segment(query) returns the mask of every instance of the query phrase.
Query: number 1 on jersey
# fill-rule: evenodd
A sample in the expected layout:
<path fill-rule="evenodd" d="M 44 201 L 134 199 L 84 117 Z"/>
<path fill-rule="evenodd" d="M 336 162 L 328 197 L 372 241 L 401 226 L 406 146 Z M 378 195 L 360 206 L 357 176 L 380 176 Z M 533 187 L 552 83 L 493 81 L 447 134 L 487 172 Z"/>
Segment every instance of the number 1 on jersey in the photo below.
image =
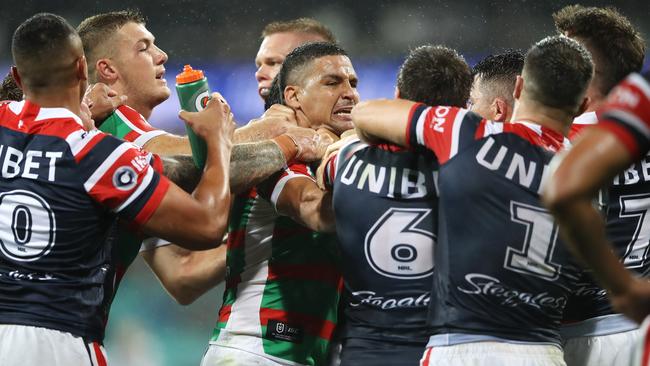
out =
<path fill-rule="evenodd" d="M 526 236 L 523 244 L 523 248 L 519 249 L 511 247 L 507 248 L 504 266 L 508 269 L 516 272 L 528 274 L 543 278 L 549 280 L 554 280 L 558 278 L 559 273 L 561 266 L 552 262 L 552 258 L 557 240 L 558 232 L 558 228 L 551 215 L 547 210 L 517 202 L 511 201 L 510 209 L 512 221 L 526 226 Z"/>

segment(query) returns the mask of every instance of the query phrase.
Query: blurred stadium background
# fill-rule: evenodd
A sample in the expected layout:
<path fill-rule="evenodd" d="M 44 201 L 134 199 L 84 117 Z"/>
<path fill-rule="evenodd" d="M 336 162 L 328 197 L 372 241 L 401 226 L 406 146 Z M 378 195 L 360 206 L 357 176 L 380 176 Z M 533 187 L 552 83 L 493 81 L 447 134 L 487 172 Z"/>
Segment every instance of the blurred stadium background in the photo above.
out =
<path fill-rule="evenodd" d="M 0 70 L 5 73 L 11 63 L 10 45 L 12 32 L 23 20 L 37 12 L 53 12 L 63 16 L 75 26 L 86 17 L 100 12 L 136 8 L 149 18 L 147 27 L 156 37 L 156 44 L 169 54 L 166 77 L 173 90 L 174 77 L 186 62 L 205 71 L 212 89 L 220 91 L 230 103 L 238 121 L 243 123 L 260 115 L 263 106 L 256 92 L 254 57 L 260 44 L 259 33 L 268 22 L 306 16 L 315 18 L 331 28 L 342 45 L 349 53 L 359 76 L 359 89 L 362 99 L 392 97 L 397 68 L 410 49 L 425 43 L 442 44 L 456 48 L 472 65 L 483 56 L 507 48 L 525 49 L 534 42 L 554 32 L 551 14 L 562 7 L 576 2 L 555 0 L 547 1 L 517 0 L 394 1 L 374 0 L 340 1 L 299 0 L 287 1 L 219 0 L 207 1 L 189 0 L 127 1 L 111 0 L 93 1 L 51 0 L 28 0 L 21 3 L 4 0 L 5 8 L 0 26 Z M 180 306 L 165 293 L 142 261 L 138 259 L 130 269 L 118 292 L 110 317 L 106 345 L 112 365 L 165 366 L 198 365 L 207 344 L 221 301 L 222 287 L 216 288 L 190 306 Z M 618 0 L 614 1 L 580 1 L 585 6 L 615 6 L 639 28 L 647 41 L 650 37 L 650 3 L 646 0 Z M 177 117 L 178 101 L 174 92 L 171 98 L 156 109 L 150 120 L 153 125 L 174 132 L 183 133 L 183 126 Z M 646 69 L 650 62 L 646 57 Z"/>

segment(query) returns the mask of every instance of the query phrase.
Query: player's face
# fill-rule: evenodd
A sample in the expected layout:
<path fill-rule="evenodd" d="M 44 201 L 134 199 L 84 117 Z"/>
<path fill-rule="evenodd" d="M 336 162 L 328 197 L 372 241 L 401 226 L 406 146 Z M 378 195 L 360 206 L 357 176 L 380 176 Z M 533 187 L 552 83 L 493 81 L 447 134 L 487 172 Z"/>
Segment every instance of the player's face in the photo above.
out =
<path fill-rule="evenodd" d="M 146 105 L 152 108 L 166 100 L 170 95 L 170 91 L 164 78 L 165 69 L 163 65 L 168 59 L 167 54 L 155 45 L 153 35 L 141 24 L 130 22 L 119 29 L 116 35 L 114 61 L 119 74 L 119 81 L 122 87 L 121 92 L 128 96 L 130 103 Z"/>
<path fill-rule="evenodd" d="M 255 59 L 257 69 L 255 76 L 258 83 L 258 93 L 263 100 L 268 96 L 270 87 L 273 79 L 278 73 L 287 54 L 297 47 L 305 43 L 311 42 L 324 41 L 322 37 L 313 34 L 289 32 L 284 32 L 280 33 L 275 33 L 265 37 L 262 42 Z"/>
<path fill-rule="evenodd" d="M 338 135 L 345 131 L 353 128 L 350 114 L 352 107 L 359 102 L 359 95 L 357 89 L 357 76 L 349 58 L 345 56 L 325 56 L 312 61 L 311 66 L 306 70 L 297 94 L 301 112 L 305 117 L 311 127 L 316 129 L 322 127 L 327 128 Z"/>
<path fill-rule="evenodd" d="M 491 106 L 492 101 L 486 93 L 484 93 L 482 86 L 482 80 L 480 76 L 475 74 L 470 94 L 469 106 L 469 110 L 478 114 L 482 117 L 490 120 L 494 120 L 495 116 L 493 110 Z"/>

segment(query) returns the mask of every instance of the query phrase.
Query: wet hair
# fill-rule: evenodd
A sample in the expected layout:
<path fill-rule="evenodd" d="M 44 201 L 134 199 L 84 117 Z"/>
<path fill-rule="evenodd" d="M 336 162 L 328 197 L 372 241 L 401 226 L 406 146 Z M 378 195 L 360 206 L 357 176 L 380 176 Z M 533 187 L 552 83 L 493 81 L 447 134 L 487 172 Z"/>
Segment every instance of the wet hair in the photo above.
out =
<path fill-rule="evenodd" d="M 499 97 L 507 99 L 511 105 L 514 101 L 512 96 L 516 81 L 516 76 L 521 75 L 524 64 L 524 55 L 521 51 L 510 49 L 498 54 L 489 55 L 477 63 L 473 69 L 473 74 L 481 79 L 481 89 L 488 95 Z"/>
<path fill-rule="evenodd" d="M 593 54 L 596 66 L 595 80 L 600 92 L 605 95 L 619 82 L 632 72 L 638 72 L 642 69 L 645 52 L 645 46 L 643 38 L 626 17 L 613 8 L 585 7 L 581 5 L 572 5 L 563 8 L 557 12 L 553 16 L 557 30 L 562 33 L 583 43 Z"/>
<path fill-rule="evenodd" d="M 12 38 L 12 53 L 14 62 L 22 77 L 24 85 L 30 88 L 41 88 L 54 86 L 70 76 L 67 61 L 74 52 L 75 41 L 79 42 L 75 29 L 62 17 L 51 13 L 39 13 L 24 21 L 15 31 Z"/>
<path fill-rule="evenodd" d="M 284 104 L 284 91 L 287 85 L 297 82 L 296 78 L 299 73 L 307 67 L 316 59 L 327 56 L 334 56 L 338 55 L 347 56 L 346 52 L 336 44 L 327 42 L 316 42 L 312 43 L 307 43 L 296 48 L 287 55 L 279 72 L 274 79 L 270 88 L 270 92 L 265 102 L 265 110 L 274 104 Z"/>
<path fill-rule="evenodd" d="M 593 74 L 593 64 L 589 52 L 575 40 L 562 36 L 552 36 L 543 39 L 532 46 L 526 54 L 523 71 L 524 87 L 529 98 L 549 107 L 562 109 L 570 113 L 577 113 Z"/>
<path fill-rule="evenodd" d="M 112 50 L 107 43 L 115 34 L 120 28 L 129 23 L 146 24 L 146 18 L 137 10 L 125 10 L 100 14 L 92 16 L 83 20 L 77 28 L 78 33 L 81 38 L 88 63 L 88 71 L 91 82 L 97 82 L 95 66 L 97 60 L 101 58 L 108 57 Z"/>
<path fill-rule="evenodd" d="M 311 18 L 299 18 L 294 20 L 272 22 L 265 26 L 261 34 L 261 38 L 277 33 L 289 32 L 302 33 L 317 35 L 323 38 L 324 41 L 332 43 L 336 43 L 336 40 L 331 30 L 321 23 Z"/>
<path fill-rule="evenodd" d="M 8 73 L 5 77 L 2 82 L 2 86 L 0 88 L 0 101 L 8 101 L 6 100 L 15 101 L 20 101 L 23 99 L 23 95 L 22 91 L 18 86 L 15 81 L 11 73 Z"/>
<path fill-rule="evenodd" d="M 469 95 L 472 82 L 471 70 L 463 57 L 454 50 L 440 45 L 423 45 L 411 51 L 399 69 L 397 80 L 397 87 L 400 94 L 400 98 L 431 105 L 465 106 Z"/>

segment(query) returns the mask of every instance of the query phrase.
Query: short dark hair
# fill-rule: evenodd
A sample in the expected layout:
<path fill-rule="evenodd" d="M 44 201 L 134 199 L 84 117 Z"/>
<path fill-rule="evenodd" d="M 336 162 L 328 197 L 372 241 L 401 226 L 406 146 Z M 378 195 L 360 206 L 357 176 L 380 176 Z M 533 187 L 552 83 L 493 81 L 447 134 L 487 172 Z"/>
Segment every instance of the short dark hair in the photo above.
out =
<path fill-rule="evenodd" d="M 304 17 L 286 21 L 278 21 L 267 24 L 263 30 L 261 36 L 261 38 L 277 33 L 289 32 L 313 34 L 322 37 L 325 42 L 336 43 L 336 40 L 331 30 L 321 23 L 314 19 Z"/>
<path fill-rule="evenodd" d="M 512 95 L 516 81 L 516 76 L 521 74 L 524 64 L 524 54 L 520 50 L 508 49 L 501 53 L 489 55 L 477 63 L 473 68 L 473 75 L 478 76 L 481 80 L 481 89 L 488 95 L 496 96 L 507 99 L 511 104 L 514 102 Z"/>
<path fill-rule="evenodd" d="M 431 105 L 465 106 L 469 95 L 472 82 L 471 70 L 463 57 L 454 50 L 440 45 L 423 45 L 411 51 L 400 67 L 397 79 L 397 87 L 400 94 L 400 98 Z"/>
<path fill-rule="evenodd" d="M 597 71 L 595 77 L 600 92 L 605 95 L 619 82 L 632 72 L 639 72 L 643 66 L 645 51 L 645 45 L 642 36 L 634 27 L 629 20 L 614 8 L 585 7 L 581 5 L 572 5 L 565 7 L 553 14 L 556 27 L 558 31 L 585 44 L 588 49 L 593 52 Z"/>
<path fill-rule="evenodd" d="M 128 10 L 111 12 L 94 15 L 82 21 L 77 28 L 78 33 L 81 38 L 86 56 L 88 61 L 89 73 L 89 78 L 96 83 L 95 64 L 98 59 L 107 56 L 110 49 L 105 48 L 106 42 L 112 38 L 117 30 L 129 23 L 146 24 L 146 18 L 137 10 L 130 9 Z"/>
<path fill-rule="evenodd" d="M 532 46 L 526 54 L 523 71 L 524 83 L 524 88 L 530 98 L 546 106 L 561 109 L 571 113 L 577 112 L 593 74 L 593 64 L 589 52 L 575 40 L 564 36 L 552 36 L 543 39 Z"/>
<path fill-rule="evenodd" d="M 284 90 L 289 83 L 296 82 L 292 79 L 314 60 L 326 56 L 334 56 L 338 55 L 347 56 L 347 52 L 335 44 L 328 42 L 314 42 L 304 44 L 296 48 L 287 55 L 279 72 L 274 79 L 271 86 L 269 95 L 265 102 L 265 110 L 274 104 L 284 104 Z"/>
<path fill-rule="evenodd" d="M 24 84 L 29 87 L 39 88 L 52 86 L 61 81 L 63 65 L 60 64 L 69 54 L 64 52 L 71 49 L 72 42 L 79 37 L 74 29 L 63 17 L 49 13 L 39 13 L 24 21 L 15 31 L 12 38 L 12 53 L 14 62 L 24 79 Z"/>
<path fill-rule="evenodd" d="M 2 81 L 2 85 L 0 89 L 0 101 L 4 101 L 8 100 L 15 101 L 20 101 L 23 99 L 23 95 L 22 91 L 16 83 L 11 73 L 8 73 Z"/>

